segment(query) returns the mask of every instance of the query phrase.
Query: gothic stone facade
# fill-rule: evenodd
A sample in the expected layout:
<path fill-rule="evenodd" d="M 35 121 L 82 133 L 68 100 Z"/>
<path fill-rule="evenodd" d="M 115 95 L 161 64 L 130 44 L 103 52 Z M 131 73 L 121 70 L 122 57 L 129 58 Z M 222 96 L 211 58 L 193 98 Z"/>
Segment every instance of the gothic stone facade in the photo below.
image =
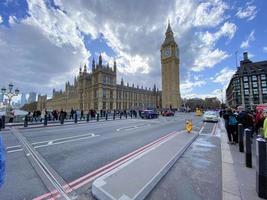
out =
<path fill-rule="evenodd" d="M 115 109 L 124 110 L 146 108 L 162 108 L 166 109 L 170 108 L 174 109 L 178 109 L 181 104 L 180 90 L 179 73 L 179 48 L 174 39 L 170 25 L 169 23 L 165 35 L 165 39 L 161 47 L 162 92 L 155 88 L 155 84 L 153 89 L 134 87 L 134 85 L 124 84 L 122 79 L 121 84 L 117 84 L 116 73 L 116 63 L 115 61 L 112 69 L 109 65 L 103 65 L 101 56 L 100 54 L 98 63 L 97 65 L 93 59 L 92 66 L 92 73 L 87 73 L 87 68 L 85 65 L 83 71 L 80 67 L 79 77 L 75 78 L 73 86 L 68 82 L 66 83 L 64 91 L 53 91 L 53 95 L 52 99 L 47 100 L 46 96 L 38 96 L 38 109 L 58 110 L 63 109 L 67 111 L 71 110 L 72 108 L 76 110 L 87 110 L 91 109 L 100 110 L 111 110 Z"/>
<path fill-rule="evenodd" d="M 126 84 L 125 85 L 122 79 L 120 84 L 117 84 L 116 72 L 117 70 L 116 63 L 115 61 L 112 69 L 109 65 L 103 65 L 101 54 L 97 65 L 93 59 L 92 66 L 92 73 L 87 72 L 87 68 L 85 64 L 83 72 L 81 68 L 78 77 L 74 79 L 74 84 L 72 85 L 68 82 L 66 83 L 64 91 L 57 91 L 53 90 L 53 97 L 47 100 L 47 96 L 38 96 L 38 109 L 41 110 L 45 108 L 49 110 L 62 110 L 70 111 L 72 108 L 76 110 L 87 110 L 94 109 L 98 111 L 101 110 L 115 110 L 113 109 L 125 110 L 145 108 L 161 108 L 161 92 L 157 90 L 155 84 L 153 89 L 149 89 L 137 86 Z"/>

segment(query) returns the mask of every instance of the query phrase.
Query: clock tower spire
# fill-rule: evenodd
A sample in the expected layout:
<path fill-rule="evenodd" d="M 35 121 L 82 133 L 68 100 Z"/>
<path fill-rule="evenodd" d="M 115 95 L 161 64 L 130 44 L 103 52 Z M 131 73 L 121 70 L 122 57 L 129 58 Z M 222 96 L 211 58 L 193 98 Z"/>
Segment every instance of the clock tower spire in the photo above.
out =
<path fill-rule="evenodd" d="M 173 109 L 177 109 L 180 107 L 181 103 L 180 91 L 179 72 L 179 65 L 180 61 L 179 56 L 179 48 L 174 38 L 172 29 L 171 28 L 170 22 L 168 22 L 167 30 L 166 31 L 165 35 L 165 39 L 161 47 L 161 62 L 162 84 L 162 108 L 169 109 L 167 108 Z"/>

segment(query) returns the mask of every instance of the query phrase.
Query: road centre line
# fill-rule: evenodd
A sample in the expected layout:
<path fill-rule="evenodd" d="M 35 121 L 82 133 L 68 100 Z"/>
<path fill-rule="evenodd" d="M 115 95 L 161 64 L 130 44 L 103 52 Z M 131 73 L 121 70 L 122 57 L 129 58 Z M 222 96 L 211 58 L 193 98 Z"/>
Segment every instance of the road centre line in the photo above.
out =
<path fill-rule="evenodd" d="M 16 145 L 14 146 L 10 146 L 6 148 L 6 150 L 16 148 L 21 147 L 21 145 Z"/>
<path fill-rule="evenodd" d="M 91 138 L 98 137 L 101 135 L 96 135 L 92 136 L 93 135 L 85 137 L 73 139 L 72 140 L 68 140 L 60 142 L 55 142 L 48 144 L 41 145 L 37 146 L 34 146 L 35 149 L 43 147 L 56 145 L 61 144 L 72 142 L 81 140 Z"/>
<path fill-rule="evenodd" d="M 59 142 L 53 142 L 57 140 L 52 140 L 41 142 L 35 143 L 31 143 L 32 145 L 35 144 L 47 143 L 43 145 L 33 146 L 36 150 L 38 148 L 45 147 L 55 145 L 63 144 L 65 143 L 77 141 L 90 138 L 97 137 L 101 135 L 97 135 L 92 133 L 93 134 L 87 135 L 89 134 L 84 135 L 80 135 L 79 138 L 69 137 L 67 138 L 75 138 L 73 139 L 67 140 Z M 10 150 L 6 152 L 8 153 L 12 153 L 21 151 L 24 149 L 18 149 L 16 150 Z M 62 138 L 59 140 L 63 140 L 63 138 Z M 64 139 L 66 139 L 65 137 Z"/>
<path fill-rule="evenodd" d="M 18 150 L 13 150 L 7 151 L 7 153 L 11 153 L 23 151 L 23 149 L 16 149 Z"/>
<path fill-rule="evenodd" d="M 79 135 L 68 137 L 56 139 L 52 139 L 50 140 L 37 142 L 31 143 L 32 145 L 46 143 L 51 141 L 55 142 L 56 141 L 62 140 L 75 138 L 79 137 L 88 136 L 88 135 L 92 136 L 94 134 L 92 133 L 88 133 L 90 134 L 85 134 Z"/>

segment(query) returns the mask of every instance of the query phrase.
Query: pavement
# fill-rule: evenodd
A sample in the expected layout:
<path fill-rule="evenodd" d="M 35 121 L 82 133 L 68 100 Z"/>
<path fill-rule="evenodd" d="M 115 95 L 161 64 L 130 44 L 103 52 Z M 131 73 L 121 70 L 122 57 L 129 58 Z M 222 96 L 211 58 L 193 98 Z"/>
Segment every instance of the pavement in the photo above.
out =
<path fill-rule="evenodd" d="M 256 191 L 256 155 L 255 150 L 256 152 L 255 138 L 252 139 L 253 143 L 252 144 L 252 168 L 247 168 L 245 164 L 245 154 L 240 152 L 239 153 L 239 148 L 238 144 L 232 145 L 227 144 L 228 138 L 227 140 L 227 135 L 222 121 L 221 120 L 219 131 L 221 132 L 222 162 L 223 186 L 223 200 L 260 200 L 263 198 L 259 198 Z"/>
<path fill-rule="evenodd" d="M 92 184 L 94 180 L 124 164 L 134 158 L 138 152 L 142 152 L 150 144 L 174 131 L 183 131 L 187 119 L 193 119 L 194 131 L 199 133 L 198 137 L 148 195 L 145 199 L 188 199 L 192 200 L 209 199 L 238 199 L 251 200 L 258 199 L 255 188 L 255 155 L 253 159 L 253 168 L 249 169 L 244 166 L 244 154 L 238 152 L 238 147 L 226 143 L 226 134 L 222 123 L 202 123 L 201 117 L 197 117 L 192 113 L 176 113 L 175 117 L 162 117 L 152 120 L 130 119 L 106 121 L 95 123 L 84 123 L 67 126 L 60 126 L 42 127 L 31 129 L 17 129 L 0 132 L 7 149 L 7 170 L 5 183 L 0 190 L 0 199 L 9 200 L 34 199 L 38 200 L 51 198 L 59 195 L 58 191 L 62 189 L 70 199 L 94 199 L 91 192 Z"/>

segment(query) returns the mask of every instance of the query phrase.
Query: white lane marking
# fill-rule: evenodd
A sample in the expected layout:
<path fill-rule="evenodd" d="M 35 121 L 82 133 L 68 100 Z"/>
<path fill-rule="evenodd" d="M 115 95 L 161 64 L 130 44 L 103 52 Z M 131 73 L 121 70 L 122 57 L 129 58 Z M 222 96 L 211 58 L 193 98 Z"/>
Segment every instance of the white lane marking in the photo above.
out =
<path fill-rule="evenodd" d="M 16 145 L 14 146 L 10 146 L 6 148 L 7 150 L 10 149 L 21 147 L 21 145 Z"/>
<path fill-rule="evenodd" d="M 68 140 L 59 142 L 55 142 L 55 141 L 62 140 L 63 138 L 55 140 L 42 142 L 38 142 L 38 145 L 39 144 L 43 143 L 47 143 L 43 145 L 36 146 L 33 148 L 39 148 L 53 145 L 62 144 L 64 143 L 76 141 L 84 139 L 96 137 L 100 136 L 101 135 L 96 135 L 93 133 L 90 134 L 81 135 L 79 136 L 81 137 L 77 138 L 78 136 L 73 137 L 69 137 L 67 138 L 72 138 L 72 140 Z M 15 150 L 11 150 L 7 151 L 7 153 L 11 153 L 16 152 L 23 151 L 23 149 L 19 149 Z M 37 144 L 37 143 L 32 143 L 32 145 L 35 144 Z M 64 139 L 66 139 L 65 137 Z M 18 144 L 17 146 L 19 146 Z"/>
<path fill-rule="evenodd" d="M 152 124 L 142 124 L 133 126 L 126 127 L 122 127 L 115 130 L 118 131 L 125 130 L 126 131 L 135 129 L 140 128 L 145 126 L 149 126 Z"/>
<path fill-rule="evenodd" d="M 75 141 L 79 141 L 80 140 L 92 138 L 100 136 L 101 135 L 95 135 L 93 136 L 89 135 L 91 136 L 79 138 L 70 140 L 68 140 L 60 142 L 55 142 L 49 145 L 50 144 L 41 145 L 33 147 L 37 149 L 38 148 L 49 146 L 55 145 L 62 144 Z"/>
<path fill-rule="evenodd" d="M 68 137 L 60 138 L 52 140 L 43 141 L 31 143 L 33 145 L 45 143 L 48 143 L 52 141 L 53 142 L 55 142 L 61 140 L 69 139 L 81 137 L 88 136 L 92 136 L 93 133 L 88 133 L 90 134 L 85 134 L 79 135 Z"/>
<path fill-rule="evenodd" d="M 23 151 L 23 149 L 18 149 L 16 150 L 12 150 L 6 152 L 8 153 L 12 153 L 16 152 Z"/>

